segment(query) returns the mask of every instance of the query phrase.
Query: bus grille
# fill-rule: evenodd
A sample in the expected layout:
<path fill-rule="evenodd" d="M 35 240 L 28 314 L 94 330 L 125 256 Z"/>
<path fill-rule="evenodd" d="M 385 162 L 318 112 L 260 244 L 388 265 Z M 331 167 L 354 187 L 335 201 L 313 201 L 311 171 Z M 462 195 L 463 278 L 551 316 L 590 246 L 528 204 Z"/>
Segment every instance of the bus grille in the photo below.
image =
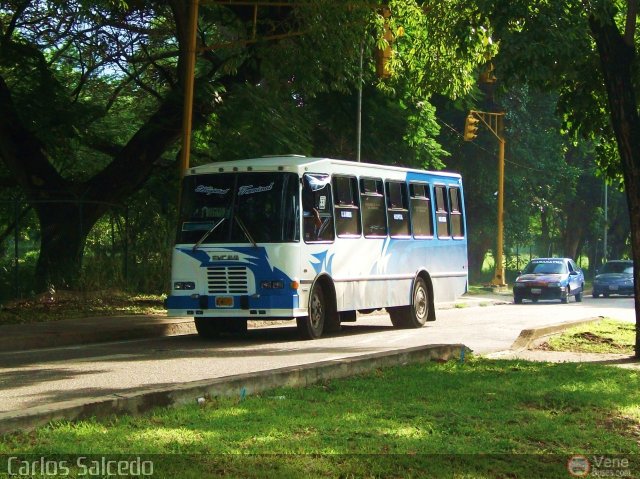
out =
<path fill-rule="evenodd" d="M 228 267 L 211 267 L 207 268 L 208 290 L 209 294 L 248 294 L 248 272 L 246 267 L 238 266 L 230 266 Z"/>

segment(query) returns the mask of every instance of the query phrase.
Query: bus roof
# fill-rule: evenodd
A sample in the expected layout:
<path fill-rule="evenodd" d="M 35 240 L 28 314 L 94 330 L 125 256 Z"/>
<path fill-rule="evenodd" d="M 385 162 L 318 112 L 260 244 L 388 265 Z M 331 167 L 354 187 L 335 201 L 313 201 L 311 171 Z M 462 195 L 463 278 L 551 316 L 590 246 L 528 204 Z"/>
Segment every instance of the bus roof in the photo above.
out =
<path fill-rule="evenodd" d="M 329 171 L 333 167 L 346 167 L 353 171 L 362 170 L 362 174 L 373 174 L 373 170 L 384 170 L 397 173 L 404 172 L 412 172 L 427 173 L 439 176 L 455 178 L 460 178 L 460 174 L 451 172 L 416 169 L 386 165 L 350 161 L 327 158 L 307 157 L 300 155 L 270 155 L 256 158 L 211 163 L 187 169 L 187 174 L 199 174 L 240 171 L 286 171 L 302 173 L 308 171 L 312 172 L 316 168 Z"/>

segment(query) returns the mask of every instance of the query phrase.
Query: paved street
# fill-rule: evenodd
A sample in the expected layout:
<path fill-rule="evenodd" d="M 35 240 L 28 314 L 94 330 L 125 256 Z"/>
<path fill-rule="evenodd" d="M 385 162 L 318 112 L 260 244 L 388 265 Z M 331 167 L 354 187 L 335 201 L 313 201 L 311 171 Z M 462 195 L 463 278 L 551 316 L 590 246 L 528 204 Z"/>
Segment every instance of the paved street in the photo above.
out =
<path fill-rule="evenodd" d="M 340 334 L 313 341 L 299 341 L 295 328 L 289 324 L 251 330 L 246 338 L 207 342 L 194 335 L 177 336 L 151 340 L 124 341 L 103 344 L 7 353 L 0 354 L 0 414 L 50 404 L 79 399 L 88 401 L 108 395 L 120 395 L 146 388 L 155 388 L 189 382 L 342 358 L 377 352 L 390 351 L 427 344 L 463 343 L 479 354 L 508 349 L 523 329 L 600 316 L 606 316 L 634 322 L 633 298 L 593 299 L 589 297 L 582 303 L 563 305 L 556 303 L 460 307 L 438 311 L 438 320 L 419 330 L 393 330 L 387 315 L 372 315 L 344 328 Z"/>

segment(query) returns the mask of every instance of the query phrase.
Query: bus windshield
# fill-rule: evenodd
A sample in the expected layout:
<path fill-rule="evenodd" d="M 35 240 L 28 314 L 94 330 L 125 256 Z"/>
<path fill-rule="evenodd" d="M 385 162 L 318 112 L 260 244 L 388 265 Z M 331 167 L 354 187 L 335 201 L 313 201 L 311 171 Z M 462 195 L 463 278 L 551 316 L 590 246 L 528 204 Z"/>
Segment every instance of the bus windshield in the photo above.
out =
<path fill-rule="evenodd" d="M 222 243 L 267 243 L 299 241 L 299 186 L 298 175 L 291 173 L 253 173 L 249 172 L 195 175 L 185 177 L 183 185 L 180 219 L 177 237 L 177 243 L 201 244 Z"/>

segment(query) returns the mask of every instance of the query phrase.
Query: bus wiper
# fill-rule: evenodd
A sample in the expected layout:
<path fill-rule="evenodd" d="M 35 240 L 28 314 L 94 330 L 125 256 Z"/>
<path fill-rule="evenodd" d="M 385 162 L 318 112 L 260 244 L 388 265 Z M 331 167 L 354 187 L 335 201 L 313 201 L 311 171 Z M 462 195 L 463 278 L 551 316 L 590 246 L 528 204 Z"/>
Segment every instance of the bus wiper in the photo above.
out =
<path fill-rule="evenodd" d="M 212 227 L 195 243 L 193 247 L 193 248 L 194 253 L 197 249 L 207 237 L 211 234 L 225 221 L 226 217 L 223 217 Z"/>
<path fill-rule="evenodd" d="M 247 239 L 251 242 L 253 246 L 257 248 L 257 244 L 250 233 L 246 226 L 238 214 L 234 214 L 234 218 L 243 232 Z"/>

